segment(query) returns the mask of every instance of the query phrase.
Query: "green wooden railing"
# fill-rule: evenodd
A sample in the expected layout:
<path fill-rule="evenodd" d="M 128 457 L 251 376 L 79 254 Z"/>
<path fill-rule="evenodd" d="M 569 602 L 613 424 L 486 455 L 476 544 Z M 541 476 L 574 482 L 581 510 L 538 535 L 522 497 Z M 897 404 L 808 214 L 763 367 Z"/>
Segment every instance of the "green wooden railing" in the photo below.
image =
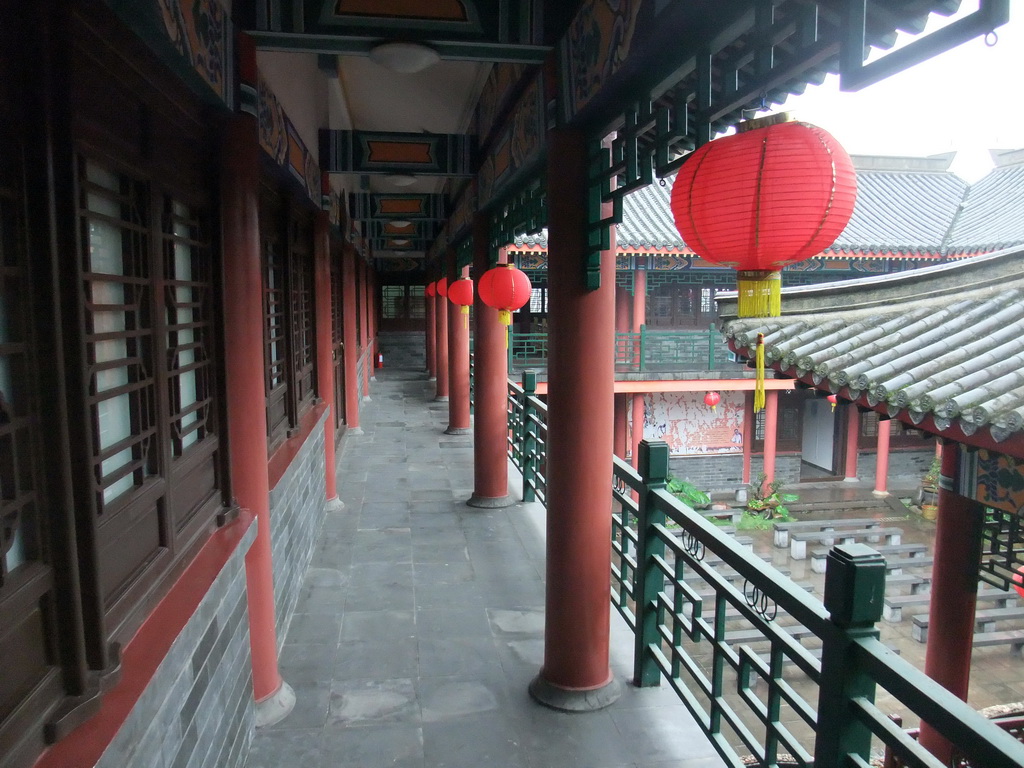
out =
<path fill-rule="evenodd" d="M 611 600 L 635 635 L 633 683 L 639 686 L 659 685 L 663 680 L 675 691 L 727 765 L 757 765 L 768 766 L 791 760 L 797 765 L 818 768 L 867 767 L 886 749 L 905 766 L 940 768 L 943 764 L 890 719 L 897 708 L 905 720 L 914 716 L 928 722 L 949 740 L 968 765 L 992 768 L 1024 765 L 1024 746 L 880 642 L 876 623 L 881 619 L 886 571 L 884 557 L 863 544 L 834 546 L 828 557 L 823 603 L 667 491 L 668 447 L 664 442 L 640 442 L 639 472 L 613 456 Z M 509 456 L 524 475 L 524 486 L 544 501 L 538 470 L 545 463 L 543 404 L 532 395 L 529 376 L 524 387 L 509 386 Z M 875 704 L 876 698 L 885 702 L 885 711 Z"/>
<path fill-rule="evenodd" d="M 695 370 L 714 370 L 736 365 L 723 336 L 711 325 L 707 331 L 668 330 L 651 330 L 642 325 L 638 333 L 615 333 L 615 363 L 617 371 L 638 373 Z M 510 330 L 508 344 L 508 370 L 545 367 L 548 355 L 548 333 L 521 333 Z"/>

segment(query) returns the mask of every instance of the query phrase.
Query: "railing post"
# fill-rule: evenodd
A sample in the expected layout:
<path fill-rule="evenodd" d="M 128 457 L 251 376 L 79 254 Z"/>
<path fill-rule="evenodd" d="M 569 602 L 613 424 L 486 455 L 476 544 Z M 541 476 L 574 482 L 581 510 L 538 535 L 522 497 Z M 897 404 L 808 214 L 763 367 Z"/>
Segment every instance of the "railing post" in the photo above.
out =
<path fill-rule="evenodd" d="M 818 708 L 818 721 L 814 760 L 815 768 L 837 768 L 848 763 L 847 755 L 859 755 L 866 764 L 869 757 L 872 734 L 866 725 L 851 716 L 851 700 L 862 697 L 873 703 L 875 690 L 874 680 L 857 666 L 855 647 L 857 639 L 878 638 L 879 632 L 875 626 L 882 616 L 886 567 L 883 556 L 863 543 L 834 546 L 828 555 L 824 593 L 824 604 L 835 630 L 823 637 Z"/>
<path fill-rule="evenodd" d="M 639 372 L 645 372 L 646 343 L 646 324 L 641 324 L 639 332 Z"/>
<path fill-rule="evenodd" d="M 523 502 L 533 502 L 536 498 L 534 487 L 536 468 L 536 450 L 537 442 L 534 423 L 535 410 L 530 399 L 535 396 L 537 377 L 536 370 L 524 370 L 523 375 L 523 399 L 521 412 L 522 424 L 522 434 L 520 440 L 522 463 L 523 493 Z"/>
<path fill-rule="evenodd" d="M 715 357 L 716 337 L 717 335 L 714 323 L 709 324 L 708 339 L 708 370 L 715 370 Z"/>
<path fill-rule="evenodd" d="M 661 672 L 648 649 L 653 644 L 658 644 L 658 616 L 656 600 L 664 585 L 664 574 L 654 564 L 655 558 L 664 555 L 664 541 L 654 533 L 654 525 L 665 523 L 665 513 L 653 503 L 652 492 L 666 487 L 669 465 L 669 448 L 666 442 L 641 440 L 638 450 L 638 470 L 645 484 L 638 501 L 637 544 L 637 562 L 633 586 L 636 609 L 636 624 L 633 683 L 639 687 L 659 685 Z"/>

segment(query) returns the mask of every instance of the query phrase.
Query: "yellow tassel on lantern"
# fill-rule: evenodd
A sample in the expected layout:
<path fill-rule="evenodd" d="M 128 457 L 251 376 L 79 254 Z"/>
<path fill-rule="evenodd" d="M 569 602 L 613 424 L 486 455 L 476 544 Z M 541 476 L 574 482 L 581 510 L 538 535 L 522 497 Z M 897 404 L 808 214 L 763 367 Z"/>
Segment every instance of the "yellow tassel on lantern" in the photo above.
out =
<path fill-rule="evenodd" d="M 781 313 L 781 273 L 777 271 L 741 270 L 737 274 L 738 286 L 738 317 L 778 317 Z"/>
<path fill-rule="evenodd" d="M 508 327 L 511 323 L 511 315 L 512 313 L 508 310 L 499 310 L 498 318 L 500 323 Z"/>
<path fill-rule="evenodd" d="M 468 305 L 461 305 L 460 310 L 460 314 L 462 314 L 464 318 L 464 328 L 468 328 L 469 315 L 470 309 Z"/>
<path fill-rule="evenodd" d="M 755 367 L 756 375 L 753 407 L 755 413 L 761 411 L 765 406 L 766 397 L 765 390 L 765 361 L 764 338 L 763 333 L 758 333 L 757 338 L 755 354 Z"/>

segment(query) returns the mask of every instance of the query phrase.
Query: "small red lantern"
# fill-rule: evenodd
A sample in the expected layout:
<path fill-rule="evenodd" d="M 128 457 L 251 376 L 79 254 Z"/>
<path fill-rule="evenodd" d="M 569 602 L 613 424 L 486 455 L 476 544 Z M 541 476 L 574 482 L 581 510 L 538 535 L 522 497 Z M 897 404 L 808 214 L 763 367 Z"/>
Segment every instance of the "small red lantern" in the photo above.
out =
<path fill-rule="evenodd" d="M 838 400 L 837 396 L 834 394 L 829 394 L 826 399 L 831 405 L 831 410 L 834 412 L 837 406 Z"/>
<path fill-rule="evenodd" d="M 721 398 L 717 391 L 707 391 L 704 397 L 704 402 L 706 406 L 710 407 L 713 412 L 716 411 L 716 407 Z"/>
<path fill-rule="evenodd" d="M 434 297 L 436 294 L 436 290 L 435 283 L 431 281 L 425 288 L 424 292 L 426 297 Z"/>
<path fill-rule="evenodd" d="M 850 157 L 830 134 L 815 126 L 778 115 L 741 124 L 736 134 L 711 141 L 694 151 L 678 172 L 671 195 L 671 207 L 677 228 L 687 244 L 704 260 L 738 269 L 739 317 L 779 316 L 780 269 L 818 254 L 835 241 L 852 217 L 856 195 L 856 176 Z"/>
<path fill-rule="evenodd" d="M 511 313 L 519 309 L 529 301 L 532 290 L 530 281 L 526 274 L 511 264 L 498 266 L 489 270 L 480 278 L 478 289 L 481 300 L 488 306 L 499 310 L 499 321 L 508 326 L 511 322 Z"/>
<path fill-rule="evenodd" d="M 469 278 L 459 278 L 448 287 L 447 294 L 448 299 L 453 303 L 460 306 L 460 313 L 467 316 L 469 312 L 469 307 L 473 304 L 474 298 L 473 281 Z"/>
<path fill-rule="evenodd" d="M 441 297 L 447 297 L 447 279 L 443 277 L 435 282 L 436 294 Z"/>
<path fill-rule="evenodd" d="M 1013 574 L 1011 581 L 1016 592 L 1024 599 L 1024 566 L 1019 566 Z"/>

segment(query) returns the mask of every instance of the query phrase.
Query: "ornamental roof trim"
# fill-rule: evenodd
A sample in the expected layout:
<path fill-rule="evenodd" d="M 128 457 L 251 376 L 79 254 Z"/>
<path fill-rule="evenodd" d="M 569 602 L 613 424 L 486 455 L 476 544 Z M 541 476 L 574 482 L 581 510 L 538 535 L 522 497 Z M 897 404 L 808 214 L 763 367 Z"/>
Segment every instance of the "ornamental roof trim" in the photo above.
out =
<path fill-rule="evenodd" d="M 784 290 L 781 318 L 737 318 L 735 292 L 718 297 L 722 330 L 736 352 L 753 357 L 758 332 L 764 334 L 766 364 L 781 373 L 903 421 L 969 444 L 1010 443 L 1007 452 L 1020 455 L 1024 446 L 1024 250 L 1015 249 L 896 274 Z"/>

